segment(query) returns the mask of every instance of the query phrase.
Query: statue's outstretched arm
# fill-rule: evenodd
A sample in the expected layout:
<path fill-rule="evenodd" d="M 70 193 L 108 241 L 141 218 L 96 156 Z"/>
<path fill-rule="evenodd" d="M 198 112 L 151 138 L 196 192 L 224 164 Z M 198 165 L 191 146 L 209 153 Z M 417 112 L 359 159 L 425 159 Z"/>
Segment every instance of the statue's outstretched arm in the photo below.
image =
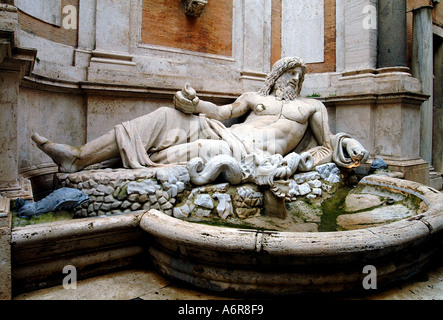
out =
<path fill-rule="evenodd" d="M 250 110 L 248 103 L 241 97 L 231 104 L 224 105 L 218 106 L 210 102 L 206 101 L 200 101 L 196 109 L 197 113 L 202 113 L 206 114 L 210 118 L 215 119 L 221 121 L 242 116 L 243 115 Z"/>
<path fill-rule="evenodd" d="M 238 117 L 249 111 L 249 106 L 243 95 L 237 99 L 234 103 L 225 105 L 218 106 L 212 102 L 200 100 L 195 91 L 189 84 L 186 84 L 183 90 L 176 92 L 174 99 L 174 107 L 183 112 L 189 114 L 206 114 L 210 118 L 221 121 Z"/>

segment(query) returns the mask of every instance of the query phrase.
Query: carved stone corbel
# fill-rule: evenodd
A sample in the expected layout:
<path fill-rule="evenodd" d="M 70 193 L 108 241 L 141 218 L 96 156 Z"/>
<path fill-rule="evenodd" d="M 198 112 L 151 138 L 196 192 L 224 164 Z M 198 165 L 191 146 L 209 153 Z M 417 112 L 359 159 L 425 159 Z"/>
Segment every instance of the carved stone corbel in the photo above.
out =
<path fill-rule="evenodd" d="M 186 15 L 197 17 L 200 17 L 205 7 L 208 2 L 208 0 L 184 0 L 185 11 Z"/>

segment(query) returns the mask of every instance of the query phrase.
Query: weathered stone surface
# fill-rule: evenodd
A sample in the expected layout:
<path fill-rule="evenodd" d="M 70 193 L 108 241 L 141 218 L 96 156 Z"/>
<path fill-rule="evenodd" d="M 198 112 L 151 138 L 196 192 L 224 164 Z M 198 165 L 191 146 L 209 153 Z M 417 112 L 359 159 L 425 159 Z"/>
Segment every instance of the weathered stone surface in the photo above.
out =
<path fill-rule="evenodd" d="M 293 179 L 294 179 L 296 183 L 301 184 L 305 183 L 304 182 L 316 179 L 320 179 L 321 177 L 319 173 L 314 171 L 309 172 L 303 173 L 302 173 L 294 175 Z"/>
<path fill-rule="evenodd" d="M 118 201 L 111 195 L 107 195 L 109 196 L 104 197 L 104 202 L 107 203 L 112 203 L 116 201 Z"/>
<path fill-rule="evenodd" d="M 209 185 L 205 187 L 205 191 L 209 193 L 223 193 L 227 192 L 229 187 L 229 183 L 220 183 L 222 184 L 210 185 Z"/>
<path fill-rule="evenodd" d="M 211 214 L 211 210 L 199 208 L 197 208 L 197 210 L 192 213 L 197 217 L 200 217 L 205 218 L 210 216 Z"/>
<path fill-rule="evenodd" d="M 169 202 L 164 203 L 166 204 L 161 205 L 161 208 L 163 211 L 172 209 L 173 207 L 173 205 Z"/>
<path fill-rule="evenodd" d="M 150 179 L 149 180 L 145 180 L 141 182 L 138 182 L 132 181 L 128 183 L 127 190 L 128 194 L 154 194 L 156 190 L 158 190 L 161 188 L 159 184 L 155 181 Z"/>
<path fill-rule="evenodd" d="M 198 206 L 209 209 L 213 209 L 214 208 L 214 204 L 212 199 L 210 195 L 208 194 L 198 194 L 195 199 L 194 203 Z"/>
<path fill-rule="evenodd" d="M 320 188 L 312 188 L 312 195 L 317 196 L 321 196 L 322 194 L 322 189 Z"/>
<path fill-rule="evenodd" d="M 132 204 L 132 203 L 126 200 L 122 203 L 121 207 L 122 209 L 126 209 L 130 207 Z"/>
<path fill-rule="evenodd" d="M 110 186 L 102 185 L 98 185 L 96 189 L 97 191 L 106 194 L 104 195 L 109 195 L 113 193 L 115 189 Z"/>
<path fill-rule="evenodd" d="M 254 292 L 266 290 L 271 294 L 282 294 L 282 283 L 285 283 L 285 292 L 302 292 L 315 285 L 314 292 L 324 291 L 330 293 L 331 283 L 337 284 L 337 290 L 342 290 L 344 285 L 348 288 L 350 284 L 357 289 L 361 289 L 361 277 L 354 276 L 361 274 L 362 260 L 381 267 L 393 276 L 400 270 L 394 266 L 407 266 L 407 273 L 416 272 L 423 267 L 423 260 L 418 261 L 417 256 L 427 256 L 441 247 L 430 230 L 441 230 L 442 218 L 443 194 L 424 186 L 418 186 L 406 181 L 371 176 L 363 182 L 369 185 L 382 185 L 382 189 L 389 194 L 393 190 L 401 194 L 405 190 L 414 190 L 429 203 L 428 211 L 416 216 L 382 226 L 374 226 L 370 229 L 341 232 L 314 232 L 316 223 L 320 220 L 320 215 L 313 211 L 297 218 L 306 220 L 306 228 L 301 231 L 291 232 L 283 231 L 263 232 L 259 230 L 242 230 L 238 228 L 223 228 L 180 221 L 169 221 L 168 217 L 158 212 L 150 212 L 141 218 L 141 228 L 150 233 L 155 234 L 160 254 L 153 256 L 154 260 L 165 262 L 171 261 L 178 256 L 167 247 L 171 239 L 182 246 L 180 253 L 180 264 L 170 263 L 170 267 L 178 268 L 189 277 L 189 283 L 200 283 L 206 290 L 221 280 L 245 294 Z M 202 282 L 201 274 L 195 274 L 195 263 L 198 258 L 199 265 L 210 271 Z M 325 260 L 337 270 L 345 266 L 349 272 L 331 272 L 323 268 Z M 240 261 L 243 278 L 239 282 L 238 273 L 233 274 L 231 270 L 237 270 Z M 307 204 L 304 200 L 292 206 L 297 209 Z M 265 273 L 255 267 L 257 262 L 267 269 Z M 401 218 L 407 215 L 390 215 L 395 218 Z M 306 274 L 317 274 L 307 279 Z M 269 270 L 272 270 L 273 277 L 269 278 Z M 391 283 L 392 279 L 382 278 Z M 270 286 L 270 280 L 276 285 Z M 171 259 L 164 259 L 166 254 Z M 398 207 L 392 212 L 398 212 Z M 324 287 L 327 279 L 328 286 Z M 310 263 L 305 264 L 307 258 Z M 304 257 L 301 262 L 300 256 Z"/>
<path fill-rule="evenodd" d="M 179 207 L 177 207 L 173 209 L 173 215 L 175 218 L 182 219 L 188 217 L 189 214 L 185 214 L 182 209 L 184 207 L 177 208 Z"/>
<path fill-rule="evenodd" d="M 167 199 L 166 198 L 162 196 L 162 198 L 161 196 L 158 200 L 158 202 L 160 205 L 164 205 L 167 201 Z"/>
<path fill-rule="evenodd" d="M 254 190 L 252 187 L 248 186 L 242 186 L 237 189 L 237 192 L 234 199 L 235 205 L 237 207 L 241 207 L 245 208 L 259 206 L 263 205 L 264 198 L 262 193 Z"/>
<path fill-rule="evenodd" d="M 235 211 L 237 215 L 240 219 L 246 219 L 246 218 L 260 214 L 260 208 L 236 208 Z"/>
<path fill-rule="evenodd" d="M 133 202 L 139 201 L 138 200 L 139 196 L 139 194 L 130 194 L 127 196 L 127 200 Z"/>
<path fill-rule="evenodd" d="M 112 209 L 116 209 L 120 207 L 122 203 L 121 201 L 116 201 L 112 203 L 111 206 Z"/>
<path fill-rule="evenodd" d="M 312 190 L 308 183 L 304 183 L 300 185 L 299 186 L 299 194 L 302 196 L 308 195 Z"/>
<path fill-rule="evenodd" d="M 93 202 L 94 212 L 98 212 L 100 209 L 102 205 L 102 204 L 98 202 L 94 202 L 94 204 Z"/>
<path fill-rule="evenodd" d="M 363 210 L 381 205 L 383 202 L 380 197 L 380 196 L 369 194 L 350 194 L 346 197 L 345 204 L 345 210 L 349 212 L 353 212 Z"/>
<path fill-rule="evenodd" d="M 147 202 L 149 200 L 149 196 L 146 194 L 141 194 L 138 199 L 138 202 L 143 203 Z"/>
<path fill-rule="evenodd" d="M 81 181 L 82 187 L 88 186 L 92 188 L 84 190 L 97 195 L 90 195 L 95 205 L 91 208 L 85 205 L 86 213 L 78 210 L 77 216 L 87 216 L 100 211 L 112 214 L 112 210 L 122 209 L 124 213 L 141 209 L 145 210 L 156 209 L 173 214 L 173 210 L 178 198 L 186 189 L 186 184 L 189 183 L 189 178 L 186 174 L 186 169 L 182 167 L 172 167 L 167 169 L 156 170 L 147 170 L 151 172 L 147 175 L 145 170 L 126 170 L 119 169 L 93 170 L 71 174 L 59 174 L 59 178 L 63 177 L 66 183 L 73 175 Z M 181 209 L 183 214 L 176 213 L 177 216 L 188 216 L 193 213 L 198 214 L 194 207 L 197 206 L 205 210 L 210 210 L 212 215 L 226 219 L 229 215 L 236 216 L 237 212 L 234 208 L 262 208 L 264 204 L 264 196 L 254 184 L 241 185 L 236 188 L 236 192 L 233 198 L 227 193 L 230 186 L 228 182 L 194 188 L 188 196 L 189 201 Z M 320 179 L 324 177 L 330 177 L 339 170 L 335 164 L 320 165 L 315 171 L 297 174 L 289 182 L 289 189 L 290 197 L 307 196 L 314 198 L 320 196 L 325 188 L 324 183 Z M 260 210 L 239 210 L 241 219 L 258 214 Z M 205 211 L 199 211 L 202 216 L 209 214 Z M 295 181 L 305 181 L 300 185 Z M 102 183 L 107 181 L 108 185 L 102 185 Z M 122 173 L 119 178 L 118 172 Z M 137 179 L 132 181 L 128 178 Z"/>
<path fill-rule="evenodd" d="M 176 202 L 175 198 L 185 191 L 186 185 L 189 181 L 189 175 L 184 167 L 177 166 L 163 169 L 153 168 L 149 168 L 137 170 L 117 169 L 88 170 L 71 174 L 58 174 L 58 178 L 61 183 L 71 187 L 81 185 L 86 194 L 90 194 L 94 206 L 85 205 L 86 213 L 80 210 L 76 211 L 78 216 L 86 216 L 104 212 L 108 214 L 112 214 L 112 210 L 123 209 L 124 213 L 142 209 L 149 210 L 154 203 L 161 202 L 154 208 L 166 211 L 171 209 Z M 75 184 L 70 181 L 81 181 Z M 157 181 L 156 176 L 163 180 Z"/>
<path fill-rule="evenodd" d="M 112 208 L 112 204 L 110 203 L 106 203 L 101 206 L 101 210 L 107 212 L 111 210 Z M 97 211 L 96 209 L 95 211 Z"/>
<path fill-rule="evenodd" d="M 312 180 L 308 181 L 308 185 L 312 188 L 321 188 L 322 184 L 321 181 L 316 179 L 317 180 Z"/>
<path fill-rule="evenodd" d="M 113 195 L 114 198 L 117 198 L 121 190 L 121 187 L 119 186 L 117 186 L 114 191 L 112 195 Z"/>
<path fill-rule="evenodd" d="M 228 194 L 226 194 L 217 193 L 212 196 L 219 201 L 219 205 L 218 203 L 216 210 L 218 214 L 222 219 L 226 219 L 229 216 L 234 214 L 233 209 L 233 207 L 231 201 L 231 196 Z"/>
<path fill-rule="evenodd" d="M 389 206 L 385 206 L 368 211 L 352 214 L 342 215 L 337 218 L 337 225 L 343 230 L 351 230 L 356 229 L 367 228 L 371 226 L 375 226 L 392 222 L 409 217 L 416 214 L 416 211 L 408 208 L 400 204 Z"/>

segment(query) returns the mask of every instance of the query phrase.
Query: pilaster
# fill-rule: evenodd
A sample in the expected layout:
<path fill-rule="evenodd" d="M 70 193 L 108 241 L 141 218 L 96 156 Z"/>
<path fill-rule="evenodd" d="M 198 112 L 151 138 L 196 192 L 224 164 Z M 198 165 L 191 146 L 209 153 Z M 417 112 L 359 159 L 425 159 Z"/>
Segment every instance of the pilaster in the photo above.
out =
<path fill-rule="evenodd" d="M 78 47 L 75 51 L 75 66 L 88 67 L 91 59 L 93 49 L 95 48 L 96 28 L 96 12 L 97 0 L 79 0 L 79 4 L 78 39 Z"/>
<path fill-rule="evenodd" d="M 344 18 L 342 22 L 343 26 L 343 44 L 342 53 L 344 56 L 343 67 L 345 71 L 376 69 L 377 63 L 377 0 L 346 0 L 341 5 L 340 10 L 344 11 Z M 337 52 L 338 56 L 341 53 Z"/>
<path fill-rule="evenodd" d="M 0 97 L 0 159 L 2 159 L 0 166 L 0 191 L 9 196 L 14 197 L 23 193 L 28 194 L 27 188 L 18 173 L 18 128 L 17 124 L 18 114 L 18 106 L 19 84 L 25 75 L 29 75 L 34 65 L 34 61 L 36 54 L 36 50 L 20 48 L 16 46 L 16 33 L 19 29 L 17 11 L 14 6 L 6 4 L 0 4 L 0 12 L 4 20 L 0 20 L 0 86 L 2 89 L 2 94 Z"/>
<path fill-rule="evenodd" d="M 271 11 L 272 13 L 271 1 L 265 0 L 244 0 L 242 8 L 243 24 L 243 36 L 242 68 L 240 77 L 242 86 L 251 90 L 251 86 L 259 88 L 263 83 L 266 73 L 270 71 L 271 49 Z"/>
<path fill-rule="evenodd" d="M 11 198 L 27 196 L 32 193 L 29 182 L 19 176 L 18 171 L 18 137 L 17 114 L 19 87 L 20 82 L 25 75 L 29 74 L 33 67 L 36 51 L 17 47 L 19 40 L 18 35 L 19 29 L 17 9 L 10 1 L 1 1 L 0 6 L 0 86 L 2 92 L 0 96 L 0 212 L 0 300 L 8 300 L 12 299 L 11 286 L 11 223 L 10 202 Z"/>
<path fill-rule="evenodd" d="M 91 68 L 96 70 L 103 68 L 130 72 L 132 67 L 136 65 L 133 61 L 133 55 L 130 54 L 131 36 L 131 0 L 96 0 L 95 39 L 95 50 L 92 51 Z M 89 45 L 92 41 L 92 36 L 84 41 Z"/>
<path fill-rule="evenodd" d="M 422 85 L 422 89 L 423 93 L 429 95 L 430 99 L 422 104 L 421 111 L 421 133 L 420 147 L 421 157 L 431 165 L 432 163 L 432 138 L 433 116 L 433 42 L 432 19 L 432 6 L 425 6 L 413 10 L 413 41 L 412 64 L 412 75 L 420 81 Z"/>

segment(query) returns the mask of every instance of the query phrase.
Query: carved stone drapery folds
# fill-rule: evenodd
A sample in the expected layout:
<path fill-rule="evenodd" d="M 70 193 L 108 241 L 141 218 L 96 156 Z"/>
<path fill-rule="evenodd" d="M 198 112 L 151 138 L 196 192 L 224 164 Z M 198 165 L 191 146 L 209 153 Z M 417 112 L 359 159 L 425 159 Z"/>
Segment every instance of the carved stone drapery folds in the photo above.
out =
<path fill-rule="evenodd" d="M 200 17 L 205 7 L 208 2 L 208 0 L 184 0 L 185 9 L 186 15 L 197 17 Z"/>

